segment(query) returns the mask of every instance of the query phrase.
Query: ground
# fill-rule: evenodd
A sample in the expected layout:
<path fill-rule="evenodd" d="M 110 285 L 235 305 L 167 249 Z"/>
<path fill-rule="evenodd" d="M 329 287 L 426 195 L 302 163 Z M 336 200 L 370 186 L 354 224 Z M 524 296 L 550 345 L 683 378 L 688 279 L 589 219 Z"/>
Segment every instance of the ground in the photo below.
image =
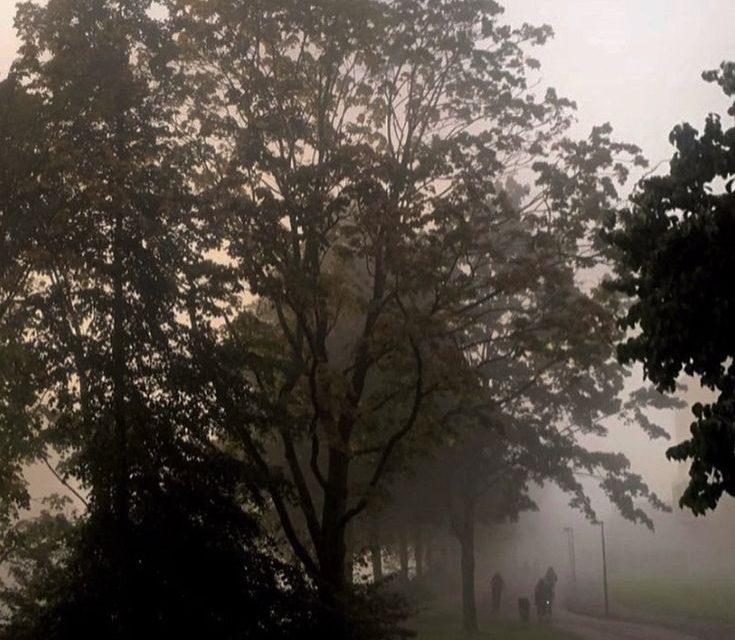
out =
<path fill-rule="evenodd" d="M 470 637 L 474 640 L 732 640 L 734 628 L 728 624 L 702 619 L 700 623 L 661 615 L 645 614 L 628 611 L 622 616 L 619 609 L 607 620 L 598 615 L 582 615 L 568 611 L 559 605 L 555 612 L 552 624 L 532 622 L 525 625 L 512 617 L 493 619 L 480 608 L 480 632 Z M 417 640 L 464 640 L 468 637 L 460 632 L 461 624 L 459 604 L 449 602 L 435 603 L 411 622 L 408 626 L 417 632 Z M 677 604 L 679 595 L 665 598 L 646 600 L 647 585 L 636 585 L 644 591 L 638 592 L 633 589 L 621 591 L 632 596 L 636 595 L 650 608 L 656 603 L 662 602 L 672 606 Z M 700 600 L 706 604 L 706 596 Z M 704 606 L 699 612 L 708 610 Z"/>
<path fill-rule="evenodd" d="M 679 630 L 650 623 L 641 623 L 615 619 L 605 619 L 579 615 L 564 611 L 559 611 L 555 617 L 554 625 L 560 630 L 568 632 L 580 640 L 707 640 L 706 636 L 698 635 L 693 635 L 687 631 Z"/>
<path fill-rule="evenodd" d="M 614 585 L 615 602 L 618 607 L 627 611 L 669 618 L 685 618 L 691 620 L 714 622 L 735 623 L 735 585 L 712 582 L 705 584 L 693 584 L 678 580 L 639 579 L 641 580 L 620 582 Z"/>
<path fill-rule="evenodd" d="M 487 594 L 481 594 L 478 603 L 480 633 L 473 637 L 483 640 L 734 640 L 735 634 L 735 585 L 714 581 L 688 583 L 684 580 L 659 580 L 647 579 L 616 581 L 611 585 L 611 614 L 609 619 L 603 619 L 595 588 L 581 589 L 579 596 L 594 594 L 594 597 L 560 598 L 551 625 L 534 622 L 523 624 L 519 622 L 515 608 L 517 594 L 507 594 L 504 598 L 503 617 L 499 620 L 490 617 Z M 426 601 L 427 609 L 409 625 L 418 633 L 417 640 L 463 640 L 459 602 L 450 600 L 440 601 Z M 565 602 L 573 609 L 574 613 L 564 609 Z"/>
<path fill-rule="evenodd" d="M 531 623 L 525 624 L 516 621 L 483 619 L 480 623 L 480 633 L 472 637 L 481 640 L 581 640 L 578 636 L 554 628 L 546 624 Z M 422 613 L 410 626 L 418 632 L 417 640 L 458 640 L 464 638 L 463 634 L 459 631 L 461 627 L 461 617 L 458 610 L 456 614 L 448 611 Z"/>
<path fill-rule="evenodd" d="M 735 588 L 732 584 L 712 579 L 706 581 L 688 578 L 677 579 L 672 577 L 668 579 L 643 578 L 634 580 L 615 581 L 611 584 L 610 621 L 599 620 L 602 614 L 601 604 L 596 596 L 587 597 L 596 590 L 581 588 L 577 598 L 570 598 L 566 604 L 574 611 L 591 617 L 569 615 L 561 627 L 591 640 L 605 640 L 618 637 L 649 639 L 653 637 L 665 639 L 684 637 L 706 640 L 733 640 L 735 636 Z"/>

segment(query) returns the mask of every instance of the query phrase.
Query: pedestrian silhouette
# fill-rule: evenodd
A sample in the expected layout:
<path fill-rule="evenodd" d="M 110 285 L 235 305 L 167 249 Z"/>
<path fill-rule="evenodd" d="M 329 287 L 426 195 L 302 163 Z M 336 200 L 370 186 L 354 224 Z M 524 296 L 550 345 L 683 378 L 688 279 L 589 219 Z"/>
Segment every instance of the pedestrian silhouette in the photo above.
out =
<path fill-rule="evenodd" d="M 504 585 L 504 581 L 501 575 L 496 572 L 491 579 L 491 598 L 492 614 L 497 615 L 499 614 L 502 595 Z"/>

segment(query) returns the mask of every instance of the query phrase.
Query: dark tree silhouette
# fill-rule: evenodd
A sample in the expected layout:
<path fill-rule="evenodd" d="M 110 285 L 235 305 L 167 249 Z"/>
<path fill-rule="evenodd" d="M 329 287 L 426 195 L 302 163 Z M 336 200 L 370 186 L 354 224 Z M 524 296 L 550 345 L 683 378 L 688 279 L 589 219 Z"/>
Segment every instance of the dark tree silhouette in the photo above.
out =
<path fill-rule="evenodd" d="M 553 367 L 578 356 L 584 362 L 585 335 L 610 329 L 599 302 L 576 287 L 575 269 L 593 265 L 589 232 L 615 200 L 615 181 L 627 175 L 621 160 L 639 161 L 637 148 L 612 141 L 609 127 L 598 127 L 579 144 L 564 138 L 573 105 L 551 89 L 538 95 L 529 87 L 535 62 L 525 50 L 548 39 L 549 27 L 506 27 L 498 3 L 476 0 L 371 2 L 367 1 L 298 3 L 271 0 L 240 3 L 173 2 L 172 24 L 185 57 L 179 69 L 190 90 L 184 130 L 200 140 L 201 175 L 211 186 L 212 207 L 227 220 L 228 240 L 223 246 L 253 304 L 244 309 L 233 306 L 222 312 L 225 329 L 202 350 L 214 354 L 218 340 L 230 356 L 226 367 L 210 366 L 232 437 L 261 472 L 286 538 L 327 602 L 339 602 L 346 591 L 346 529 L 375 499 L 392 470 L 439 433 L 437 404 L 467 402 L 483 374 L 499 362 L 519 361 L 515 376 L 496 375 L 490 406 L 518 398 Z M 526 169 L 539 187 L 517 207 L 512 176 Z M 246 397 L 263 407 L 259 415 L 239 408 Z"/>
<path fill-rule="evenodd" d="M 214 417 L 218 411 L 194 355 L 196 334 L 187 315 L 207 313 L 192 293 L 193 281 L 208 304 L 229 294 L 225 270 L 204 256 L 214 230 L 198 209 L 188 142 L 173 131 L 180 105 L 168 66 L 175 51 L 164 25 L 149 14 L 151 3 L 143 0 L 51 0 L 46 4 L 21 3 L 16 17 L 22 49 L 0 91 L 0 492 L 3 564 L 10 567 L 4 623 L 8 637 L 192 637 L 274 637 L 294 624 L 304 628 L 311 611 L 310 587 L 275 557 L 254 525 L 260 498 L 249 464 L 228 453 Z M 62 528 L 63 517 L 43 516 L 36 526 L 14 522 L 29 502 L 23 467 L 44 462 L 85 503 L 86 511 Z M 59 533 L 54 553 L 39 559 L 40 550 L 52 548 L 45 533 Z"/>
<path fill-rule="evenodd" d="M 735 317 L 735 289 L 731 284 L 735 268 L 735 192 L 735 126 L 727 127 L 718 115 L 709 115 L 701 134 L 687 123 L 674 128 L 669 139 L 677 147 L 667 175 L 647 178 L 634 196 L 632 210 L 622 212 L 610 226 L 609 240 L 618 253 L 618 276 L 615 286 L 631 297 L 631 305 L 621 324 L 635 333 L 618 347 L 622 361 L 642 361 L 647 376 L 663 390 L 672 392 L 681 373 L 698 377 L 702 385 L 718 394 L 712 404 L 695 404 L 690 439 L 667 450 L 668 458 L 691 462 L 689 484 L 679 503 L 699 515 L 715 507 L 723 494 L 735 495 L 735 339 L 732 328 Z M 723 63 L 720 70 L 704 73 L 705 80 L 718 83 L 729 97 L 735 95 L 735 63 Z M 735 104 L 728 113 L 735 117 Z"/>

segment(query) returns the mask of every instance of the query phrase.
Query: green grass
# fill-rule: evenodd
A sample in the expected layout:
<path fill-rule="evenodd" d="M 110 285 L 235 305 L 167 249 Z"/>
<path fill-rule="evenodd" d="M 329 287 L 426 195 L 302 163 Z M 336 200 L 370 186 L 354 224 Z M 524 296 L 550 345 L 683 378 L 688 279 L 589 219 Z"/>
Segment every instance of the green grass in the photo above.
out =
<path fill-rule="evenodd" d="M 701 620 L 717 622 L 735 622 L 735 585 L 718 583 L 687 583 L 683 581 L 642 579 L 614 584 L 611 592 L 615 603 L 632 611 L 636 611 L 654 616 L 664 616 L 682 619 Z"/>
<path fill-rule="evenodd" d="M 489 621 L 483 619 L 480 623 L 480 633 L 471 637 L 480 640 L 577 640 L 577 637 L 555 629 L 545 624 L 538 624 L 533 622 L 526 624 L 516 622 L 497 620 Z M 421 614 L 410 626 L 418 633 L 417 640 L 458 640 L 466 638 L 459 630 L 461 626 L 460 616 L 441 612 Z"/>

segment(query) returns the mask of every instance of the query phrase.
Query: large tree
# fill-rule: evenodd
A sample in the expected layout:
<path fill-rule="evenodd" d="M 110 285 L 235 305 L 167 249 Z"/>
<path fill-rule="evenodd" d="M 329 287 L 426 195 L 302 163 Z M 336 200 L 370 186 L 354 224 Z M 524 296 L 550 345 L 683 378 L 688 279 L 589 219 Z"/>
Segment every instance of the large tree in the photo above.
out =
<path fill-rule="evenodd" d="M 265 488 L 283 536 L 333 614 L 332 637 L 355 637 L 347 572 L 348 526 L 376 500 L 386 480 L 413 457 L 445 439 L 454 415 L 476 424 L 512 407 L 527 411 L 533 393 L 549 400 L 562 386 L 584 392 L 598 380 L 585 374 L 604 363 L 610 324 L 605 305 L 582 283 L 579 270 L 596 265 L 593 231 L 612 208 L 615 178 L 626 178 L 620 159 L 637 160 L 636 148 L 614 143 L 606 126 L 577 144 L 563 137 L 573 105 L 551 90 L 537 95 L 530 77 L 537 63 L 525 50 L 546 40 L 550 29 L 504 25 L 499 5 L 491 0 L 232 0 L 220 2 L 165 0 L 166 16 L 156 20 L 149 0 L 50 0 L 44 5 L 22 4 L 17 21 L 24 48 L 1 92 L 0 138 L 18 147 L 20 164 L 1 150 L 0 179 L 11 195 L 0 204 L 0 295 L 0 424 L 8 425 L 6 522 L 23 503 L 22 464 L 41 459 L 83 488 L 89 507 L 67 565 L 76 612 L 92 605 L 123 638 L 174 610 L 151 607 L 156 589 L 172 595 L 163 602 L 207 603 L 220 592 L 223 610 L 185 606 L 188 615 L 207 611 L 224 625 L 237 618 L 235 592 L 252 602 L 260 592 L 277 604 L 283 587 L 296 584 L 254 541 L 251 514 Z M 205 566 L 235 568 L 218 592 L 197 592 L 209 579 L 181 583 L 174 572 L 176 556 L 196 552 Z M 253 609 L 248 621 L 262 633 L 293 619 L 273 606 Z M 63 607 L 50 609 L 59 620 L 77 620 Z M 517 185 L 520 179 L 536 183 L 527 193 Z"/>
<path fill-rule="evenodd" d="M 373 500 L 387 474 L 404 459 L 442 434 L 442 416 L 457 405 L 471 405 L 479 388 L 489 390 L 475 409 L 477 416 L 517 399 L 559 364 L 572 362 L 565 371 L 585 371 L 598 335 L 609 335 L 609 315 L 576 281 L 578 269 L 595 265 L 593 230 L 612 207 L 615 179 L 627 175 L 621 160 L 637 161 L 637 148 L 612 142 L 609 127 L 596 128 L 588 140 L 576 143 L 563 138 L 573 105 L 550 90 L 537 96 L 529 76 L 538 63 L 526 54 L 527 45 L 543 44 L 551 29 L 504 25 L 499 4 L 488 0 L 301 2 L 282 0 L 212 3 L 172 0 L 169 4 L 173 28 L 185 57 L 177 69 L 191 89 L 181 130 L 199 141 L 201 177 L 210 184 L 211 208 L 227 222 L 228 236 L 221 248 L 227 262 L 236 266 L 250 309 L 224 308 L 221 336 L 203 331 L 202 352 L 212 354 L 209 367 L 228 430 L 259 470 L 293 550 L 328 601 L 337 606 L 345 591 L 346 528 Z M 537 182 L 523 199 L 512 176 Z M 255 400 L 261 412 L 248 409 Z"/>
<path fill-rule="evenodd" d="M 468 321 L 491 292 L 525 289 L 539 274 L 538 256 L 521 257 L 523 244 L 493 230 L 512 228 L 515 214 L 495 185 L 499 171 L 519 159 L 518 147 L 534 143 L 542 151 L 552 132 L 565 122 L 565 106 L 552 92 L 539 102 L 526 90 L 524 42 L 545 40 L 548 29 L 504 28 L 495 2 L 359 2 L 320 2 L 172 3 L 174 21 L 190 57 L 182 71 L 196 84 L 188 125 L 208 143 L 211 154 L 202 165 L 221 186 L 219 209 L 231 215 L 227 249 L 249 294 L 258 298 L 270 370 L 257 370 L 266 354 L 253 359 L 240 385 L 260 396 L 270 425 L 281 441 L 287 476 L 306 526 L 306 538 L 294 527 L 292 514 L 251 429 L 239 428 L 235 435 L 266 475 L 289 542 L 328 600 L 338 600 L 345 589 L 345 529 L 366 506 L 403 440 L 429 418 L 425 409 L 432 396 L 449 392 L 462 372 L 450 333 L 453 324 Z M 367 459 L 373 467 L 362 487 L 353 487 L 351 468 L 356 457 Z M 242 314 L 238 323 L 251 332 L 256 326 Z M 299 455 L 302 442 L 311 443 L 305 460 Z M 238 392 L 232 383 L 222 392 Z"/>
<path fill-rule="evenodd" d="M 13 594 L 4 631 L 12 637 L 130 637 L 213 633 L 219 637 L 241 637 L 243 632 L 269 637 L 294 620 L 280 598 L 294 583 L 282 565 L 265 553 L 251 513 L 258 503 L 248 466 L 220 446 L 212 394 L 193 356 L 195 337 L 187 318 L 227 295 L 226 270 L 205 256 L 215 232 L 200 210 L 188 141 L 179 137 L 174 125 L 181 108 L 168 66 L 175 48 L 147 0 L 50 0 L 45 4 L 21 3 L 16 22 L 22 46 L 8 78 L 0 86 L 0 244 L 0 469 L 0 526 L 4 526 L 2 561 L 10 565 L 11 580 L 3 595 Z M 33 462 L 47 463 L 59 479 L 77 487 L 88 508 L 72 526 L 74 534 L 60 539 L 55 573 L 42 563 L 33 571 L 39 527 L 15 523 L 19 509 L 29 504 L 22 470 Z"/>
<path fill-rule="evenodd" d="M 618 275 L 615 286 L 631 297 L 631 304 L 621 323 L 632 332 L 619 348 L 622 361 L 642 361 L 646 375 L 664 391 L 673 392 L 682 373 L 698 378 L 702 385 L 717 394 L 713 403 L 694 405 L 690 439 L 667 450 L 668 458 L 691 462 L 689 484 L 679 502 L 699 515 L 715 507 L 723 494 L 735 495 L 735 343 L 732 327 L 735 316 L 735 291 L 729 283 L 735 270 L 735 255 L 732 250 L 735 238 L 735 126 L 728 127 L 718 115 L 709 115 L 701 134 L 688 123 L 675 127 L 669 138 L 676 148 L 668 174 L 647 178 L 633 196 L 632 208 L 610 223 L 610 241 L 618 253 Z M 729 97 L 735 95 L 735 63 L 723 63 L 718 71 L 704 73 L 705 80 L 718 83 Z M 735 104 L 728 113 L 735 117 Z"/>

